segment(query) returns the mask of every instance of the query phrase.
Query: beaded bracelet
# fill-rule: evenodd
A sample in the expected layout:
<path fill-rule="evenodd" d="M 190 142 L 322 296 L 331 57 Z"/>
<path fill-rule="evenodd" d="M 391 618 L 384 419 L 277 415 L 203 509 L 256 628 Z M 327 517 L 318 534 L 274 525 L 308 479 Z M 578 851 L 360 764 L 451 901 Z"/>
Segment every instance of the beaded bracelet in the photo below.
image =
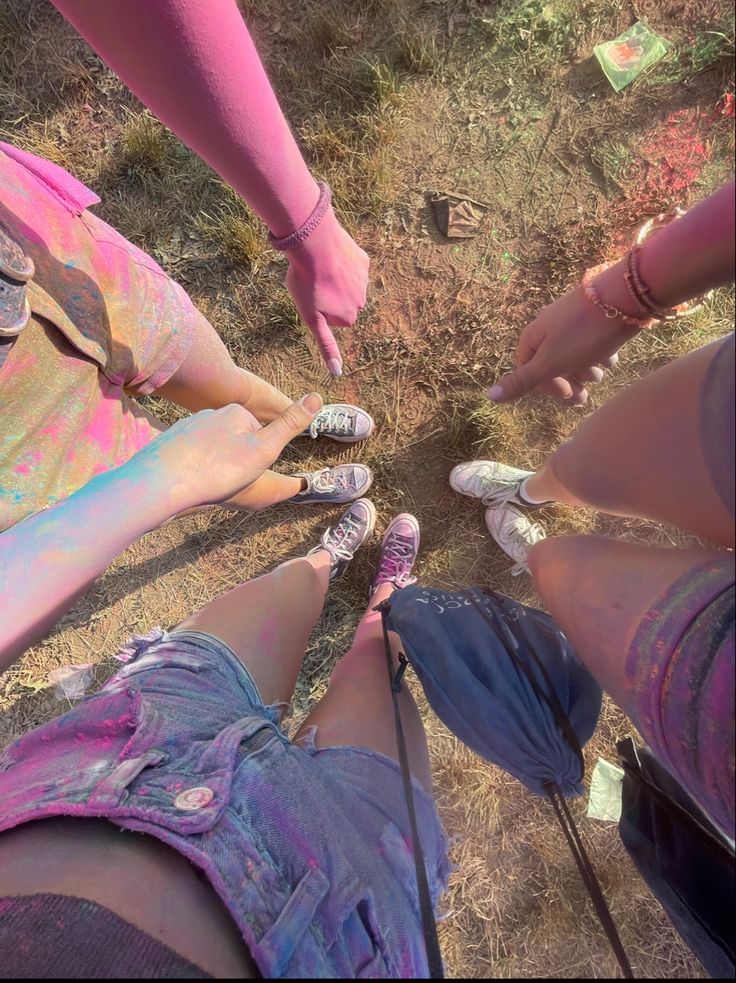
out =
<path fill-rule="evenodd" d="M 641 329 L 648 327 L 652 324 L 653 320 L 652 316 L 638 317 L 627 314 L 615 306 L 602 301 L 593 282 L 599 274 L 613 266 L 615 262 L 608 262 L 588 269 L 583 276 L 582 286 L 585 297 L 588 301 L 602 310 L 608 319 L 620 319 L 625 323 Z"/>
<path fill-rule="evenodd" d="M 678 208 L 674 208 L 647 221 L 640 229 L 633 245 L 626 256 L 626 270 L 623 275 L 628 290 L 637 306 L 646 312 L 644 317 L 638 317 L 627 314 L 616 307 L 601 300 L 593 282 L 600 273 L 614 265 L 613 262 L 601 264 L 588 270 L 583 277 L 583 290 L 587 299 L 602 310 L 610 320 L 617 318 L 628 324 L 642 329 L 650 326 L 654 322 L 670 322 L 692 314 L 700 308 L 712 295 L 712 290 L 691 301 L 687 301 L 664 309 L 652 298 L 650 289 L 641 276 L 639 263 L 643 243 L 661 228 L 684 215 L 684 211 Z"/>
<path fill-rule="evenodd" d="M 275 249 L 281 251 L 288 251 L 306 240 L 315 230 L 319 226 L 331 204 L 331 190 L 328 184 L 324 182 L 319 182 L 320 195 L 314 210 L 304 224 L 294 232 L 284 237 L 277 238 L 269 231 L 268 238 L 269 244 Z"/>

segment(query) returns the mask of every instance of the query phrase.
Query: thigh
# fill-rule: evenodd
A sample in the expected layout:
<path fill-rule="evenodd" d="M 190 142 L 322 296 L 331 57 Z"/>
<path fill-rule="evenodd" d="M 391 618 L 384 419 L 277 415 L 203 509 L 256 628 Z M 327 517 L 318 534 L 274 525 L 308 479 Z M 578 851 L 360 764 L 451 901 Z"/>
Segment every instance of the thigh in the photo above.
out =
<path fill-rule="evenodd" d="M 530 552 L 530 567 L 541 597 L 589 670 L 632 719 L 660 759 L 713 818 L 724 828 L 733 823 L 734 737 L 734 558 L 729 551 L 697 549 L 677 550 L 621 542 L 589 535 L 545 540 Z"/>
<path fill-rule="evenodd" d="M 569 442 L 561 446 L 548 462 L 556 478 L 578 499 L 603 511 L 664 521 L 725 546 L 734 545 L 733 499 L 734 495 L 734 377 L 733 356 L 734 338 L 732 334 L 672 362 L 626 389 L 588 418 Z"/>
<path fill-rule="evenodd" d="M 397 762 L 399 757 L 392 695 L 382 643 L 372 642 L 354 646 L 338 664 L 332 674 L 327 692 L 311 712 L 300 729 L 299 737 L 307 737 L 318 748 L 355 747 L 377 752 Z M 429 793 L 432 789 L 431 767 L 424 726 L 416 704 L 404 680 L 399 701 L 410 769 L 413 775 Z"/>

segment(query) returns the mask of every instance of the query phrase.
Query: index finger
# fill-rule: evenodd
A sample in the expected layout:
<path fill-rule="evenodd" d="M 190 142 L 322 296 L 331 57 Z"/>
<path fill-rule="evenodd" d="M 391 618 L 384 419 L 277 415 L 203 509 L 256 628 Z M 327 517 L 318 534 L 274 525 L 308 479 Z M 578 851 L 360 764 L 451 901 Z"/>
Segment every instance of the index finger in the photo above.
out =
<path fill-rule="evenodd" d="M 321 355 L 332 374 L 338 376 L 342 374 L 342 359 L 339 347 L 332 331 L 322 313 L 317 312 L 313 323 L 309 327 L 320 349 Z"/>

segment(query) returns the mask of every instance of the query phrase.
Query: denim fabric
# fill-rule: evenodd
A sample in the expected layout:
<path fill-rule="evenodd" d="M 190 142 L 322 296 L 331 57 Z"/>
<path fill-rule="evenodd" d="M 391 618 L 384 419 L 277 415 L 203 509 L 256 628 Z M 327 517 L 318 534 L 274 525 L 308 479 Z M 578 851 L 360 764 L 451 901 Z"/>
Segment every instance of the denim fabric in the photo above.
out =
<path fill-rule="evenodd" d="M 100 692 L 66 714 L 18 739 L 0 758 L 0 831 L 34 819 L 58 816 L 103 817 L 124 828 L 158 837 L 201 868 L 228 908 L 264 977 L 336 978 L 422 977 L 427 975 L 408 824 L 398 766 L 391 759 L 361 748 L 344 747 L 321 750 L 292 744 L 278 725 L 279 709 L 264 706 L 252 678 L 225 644 L 211 636 L 195 632 L 156 633 L 137 641 L 120 656 L 128 661 Z M 447 874 L 446 843 L 431 797 L 415 783 L 418 818 L 434 898 L 443 890 Z"/>

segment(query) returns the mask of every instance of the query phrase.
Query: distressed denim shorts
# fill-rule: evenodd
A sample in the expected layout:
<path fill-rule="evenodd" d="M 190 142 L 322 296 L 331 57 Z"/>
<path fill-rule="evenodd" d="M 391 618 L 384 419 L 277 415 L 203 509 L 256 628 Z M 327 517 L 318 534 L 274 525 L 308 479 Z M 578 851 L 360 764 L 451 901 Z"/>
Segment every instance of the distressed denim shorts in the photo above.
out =
<path fill-rule="evenodd" d="M 119 657 L 129 661 L 99 692 L 69 712 L 20 738 L 0 758 L 0 830 L 51 816 L 103 817 L 122 827 L 158 837 L 202 869 L 229 910 L 263 976 L 301 978 L 427 977 L 408 819 L 398 764 L 383 755 L 356 747 L 317 748 L 293 744 L 279 727 L 279 709 L 265 706 L 252 677 L 223 642 L 203 632 L 157 632 L 133 642 Z M 414 794 L 431 889 L 436 901 L 446 883 L 448 868 L 444 836 L 433 801 L 415 781 Z"/>

